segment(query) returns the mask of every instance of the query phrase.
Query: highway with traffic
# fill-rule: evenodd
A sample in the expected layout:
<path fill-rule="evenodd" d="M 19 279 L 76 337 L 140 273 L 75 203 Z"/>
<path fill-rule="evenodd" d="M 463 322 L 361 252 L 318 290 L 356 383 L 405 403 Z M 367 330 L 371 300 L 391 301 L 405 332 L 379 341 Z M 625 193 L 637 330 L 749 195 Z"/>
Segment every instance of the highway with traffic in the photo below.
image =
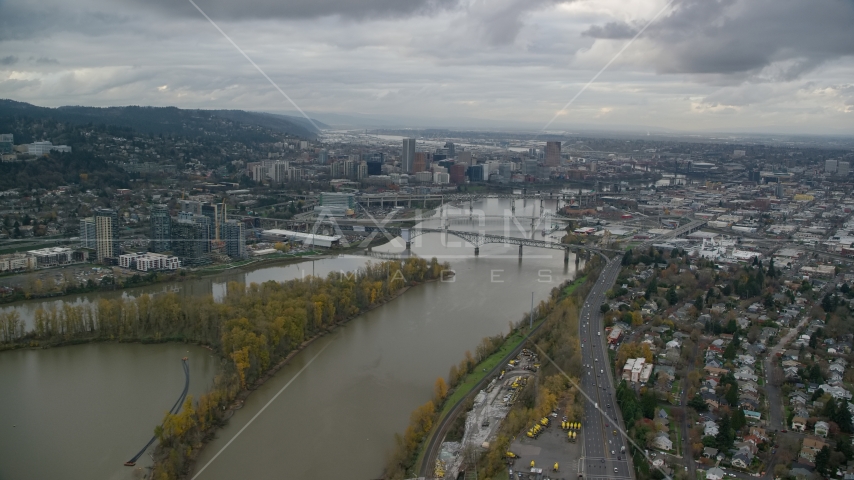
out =
<path fill-rule="evenodd" d="M 584 461 L 579 463 L 583 477 L 593 479 L 616 478 L 633 479 L 633 472 L 619 409 L 616 403 L 615 388 L 611 374 L 610 361 L 607 352 L 607 344 L 603 326 L 603 316 L 600 307 L 605 300 L 605 293 L 614 283 L 620 271 L 622 256 L 618 256 L 607 262 L 581 309 L 580 319 L 582 362 L 581 388 L 588 398 L 585 404 L 583 423 Z"/>
<path fill-rule="evenodd" d="M 617 255 L 606 263 L 594 286 L 589 293 L 581 310 L 579 324 L 582 347 L 582 365 L 581 388 L 588 398 L 585 404 L 583 424 L 584 461 L 579 462 L 579 474 L 591 479 L 634 479 L 634 472 L 629 454 L 631 450 L 626 441 L 626 430 L 616 400 L 616 386 L 611 374 L 611 363 L 607 352 L 608 346 L 604 328 L 601 306 L 606 299 L 605 294 L 614 284 L 622 267 L 622 255 Z M 652 240 L 647 241 L 635 247 L 639 251 L 645 250 L 655 243 L 665 241 L 697 230 L 707 223 L 702 220 L 694 220 Z"/>

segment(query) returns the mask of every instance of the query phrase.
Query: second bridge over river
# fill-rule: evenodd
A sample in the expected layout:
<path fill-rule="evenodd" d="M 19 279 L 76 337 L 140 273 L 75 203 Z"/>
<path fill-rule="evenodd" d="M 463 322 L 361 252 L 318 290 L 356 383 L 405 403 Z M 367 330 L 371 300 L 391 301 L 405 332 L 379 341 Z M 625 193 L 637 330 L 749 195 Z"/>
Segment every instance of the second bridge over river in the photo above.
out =
<path fill-rule="evenodd" d="M 569 262 L 569 251 L 585 251 L 601 253 L 620 253 L 616 250 L 582 245 L 573 245 L 521 237 L 509 236 L 479 232 L 464 231 L 436 228 L 388 228 L 384 231 L 391 235 L 399 236 L 404 240 L 407 251 L 411 249 L 412 240 L 426 233 L 436 233 L 456 236 L 474 247 L 474 255 L 478 257 L 480 246 L 488 244 L 518 245 L 520 258 L 525 246 L 531 247 L 564 250 L 564 262 Z"/>

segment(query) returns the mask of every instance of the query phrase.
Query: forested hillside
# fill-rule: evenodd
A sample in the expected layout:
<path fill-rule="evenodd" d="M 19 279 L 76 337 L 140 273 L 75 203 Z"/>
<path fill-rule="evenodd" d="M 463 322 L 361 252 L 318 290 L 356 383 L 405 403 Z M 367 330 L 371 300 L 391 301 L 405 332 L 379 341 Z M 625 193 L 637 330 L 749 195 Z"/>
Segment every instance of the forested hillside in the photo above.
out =
<path fill-rule="evenodd" d="M 99 108 L 95 107 L 71 106 L 48 108 L 11 100 L 0 99 L 0 121 L 16 117 L 27 117 L 35 119 L 51 119 L 58 122 L 82 125 L 105 125 L 128 128 L 146 134 L 165 134 L 192 137 L 199 134 L 200 130 L 219 133 L 232 131 L 237 123 L 256 126 L 276 132 L 307 138 L 315 138 L 318 131 L 305 119 L 279 115 L 232 110 L 192 110 L 173 107 L 152 107 L 132 106 Z M 324 124 L 315 122 L 319 127 L 324 128 Z"/>

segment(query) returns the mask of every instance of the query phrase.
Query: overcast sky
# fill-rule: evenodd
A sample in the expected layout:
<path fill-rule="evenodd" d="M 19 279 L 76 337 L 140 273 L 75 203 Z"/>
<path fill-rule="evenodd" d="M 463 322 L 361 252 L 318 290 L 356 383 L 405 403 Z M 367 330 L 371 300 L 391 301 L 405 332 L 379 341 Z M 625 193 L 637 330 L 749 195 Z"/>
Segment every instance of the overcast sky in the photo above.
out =
<path fill-rule="evenodd" d="M 383 115 L 415 125 L 453 126 L 502 125 L 541 129 L 667 4 L 667 0 L 195 0 L 198 4 L 304 111 Z M 548 129 L 552 131 L 593 128 L 669 129 L 687 131 L 764 131 L 854 134 L 854 0 L 675 0 Z M 187 0 L 0 0 L 0 96 L 44 106 L 77 105 L 107 106 L 128 104 L 289 112 L 295 109 Z"/>

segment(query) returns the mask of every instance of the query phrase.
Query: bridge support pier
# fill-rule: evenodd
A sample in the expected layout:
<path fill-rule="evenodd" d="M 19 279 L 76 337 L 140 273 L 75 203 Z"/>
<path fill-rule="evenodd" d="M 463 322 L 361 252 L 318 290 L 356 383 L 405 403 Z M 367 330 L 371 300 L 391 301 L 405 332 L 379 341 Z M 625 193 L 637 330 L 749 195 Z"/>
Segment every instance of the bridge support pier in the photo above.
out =
<path fill-rule="evenodd" d="M 564 254 L 564 264 L 568 264 L 569 260 L 569 249 L 565 249 Z"/>
<path fill-rule="evenodd" d="M 410 194 L 410 196 L 408 202 L 408 208 L 412 209 L 411 208 L 412 198 Z"/>
<path fill-rule="evenodd" d="M 519 245 L 519 258 L 522 258 L 523 252 L 523 246 L 521 245 Z"/>
<path fill-rule="evenodd" d="M 407 241 L 405 245 L 405 249 L 406 251 L 410 251 L 411 249 L 411 242 L 409 241 Z"/>
<path fill-rule="evenodd" d="M 477 257 L 479 256 L 479 247 L 476 246 L 474 249 L 474 256 Z"/>

